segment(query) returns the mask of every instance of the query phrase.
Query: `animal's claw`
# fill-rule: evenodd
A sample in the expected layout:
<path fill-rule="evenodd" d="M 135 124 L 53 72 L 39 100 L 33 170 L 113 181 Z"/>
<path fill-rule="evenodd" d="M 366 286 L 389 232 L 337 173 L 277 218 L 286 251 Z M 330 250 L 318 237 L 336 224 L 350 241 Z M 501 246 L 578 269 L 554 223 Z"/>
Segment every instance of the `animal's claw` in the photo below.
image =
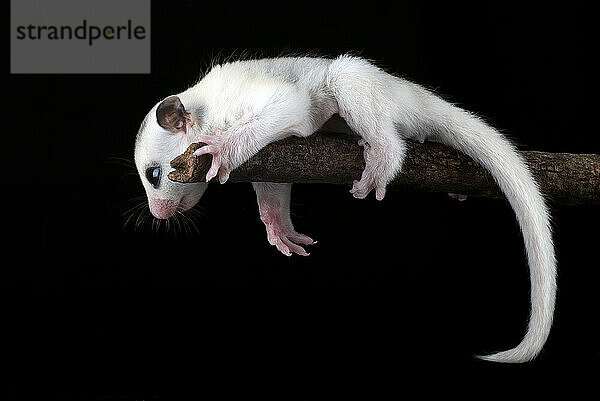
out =
<path fill-rule="evenodd" d="M 312 245 L 317 243 L 313 239 L 303 234 L 296 232 L 293 227 L 282 224 L 279 214 L 273 211 L 269 211 L 269 212 L 261 214 L 261 219 L 265 225 L 267 233 L 267 238 L 269 243 L 274 246 L 282 253 L 287 256 L 291 256 L 293 252 L 302 256 L 307 256 L 310 254 L 300 245 Z"/>
<path fill-rule="evenodd" d="M 199 135 L 197 139 L 201 142 L 203 142 L 207 145 L 201 147 L 194 152 L 194 156 L 200 156 L 206 154 L 212 155 L 212 163 L 206 175 L 206 183 L 218 175 L 219 181 L 222 184 L 228 180 L 231 170 L 226 159 L 227 149 L 227 145 L 225 139 L 219 135 Z"/>

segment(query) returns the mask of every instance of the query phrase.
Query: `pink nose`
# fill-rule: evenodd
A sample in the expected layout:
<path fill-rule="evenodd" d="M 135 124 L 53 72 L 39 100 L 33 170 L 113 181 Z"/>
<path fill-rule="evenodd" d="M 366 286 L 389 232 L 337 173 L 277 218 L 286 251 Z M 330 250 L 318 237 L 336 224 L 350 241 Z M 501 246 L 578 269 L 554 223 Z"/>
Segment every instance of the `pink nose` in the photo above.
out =
<path fill-rule="evenodd" d="M 179 203 L 169 199 L 152 199 L 149 204 L 150 210 L 153 216 L 159 219 L 167 219 L 173 215 L 177 210 L 178 204 Z"/>

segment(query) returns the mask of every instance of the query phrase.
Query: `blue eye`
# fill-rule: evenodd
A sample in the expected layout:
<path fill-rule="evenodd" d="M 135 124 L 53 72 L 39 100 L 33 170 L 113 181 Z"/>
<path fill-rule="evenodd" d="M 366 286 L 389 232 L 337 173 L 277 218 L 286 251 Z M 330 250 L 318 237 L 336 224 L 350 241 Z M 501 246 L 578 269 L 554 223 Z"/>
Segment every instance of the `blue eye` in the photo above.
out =
<path fill-rule="evenodd" d="M 159 167 L 148 167 L 146 171 L 146 177 L 147 179 L 154 188 L 157 188 L 159 184 L 161 175 L 161 168 Z"/>

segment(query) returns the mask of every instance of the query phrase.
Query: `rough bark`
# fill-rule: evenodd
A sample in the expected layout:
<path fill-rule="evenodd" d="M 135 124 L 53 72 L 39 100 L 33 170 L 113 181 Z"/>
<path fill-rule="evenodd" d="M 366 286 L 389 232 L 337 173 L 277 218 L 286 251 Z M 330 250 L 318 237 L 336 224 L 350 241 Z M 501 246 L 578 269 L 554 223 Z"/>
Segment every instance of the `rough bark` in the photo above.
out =
<path fill-rule="evenodd" d="M 337 134 L 318 133 L 307 138 L 290 138 L 269 145 L 231 173 L 230 182 L 276 182 L 350 184 L 360 177 L 364 164 L 362 149 L 357 143 L 357 137 Z M 446 146 L 435 143 L 422 144 L 409 142 L 407 155 L 402 171 L 390 185 L 403 190 L 458 193 L 472 196 L 499 197 L 503 196 L 490 174 L 468 157 Z M 525 158 L 544 195 L 552 202 L 563 204 L 581 204 L 600 203 L 600 155 L 586 154 L 551 153 L 525 150 L 522 154 Z M 196 158 L 192 153 L 203 143 L 191 144 L 187 151 L 172 161 L 171 166 L 176 169 L 168 175 L 171 180 L 186 183 L 203 181 L 211 161 L 211 155 L 206 155 Z"/>

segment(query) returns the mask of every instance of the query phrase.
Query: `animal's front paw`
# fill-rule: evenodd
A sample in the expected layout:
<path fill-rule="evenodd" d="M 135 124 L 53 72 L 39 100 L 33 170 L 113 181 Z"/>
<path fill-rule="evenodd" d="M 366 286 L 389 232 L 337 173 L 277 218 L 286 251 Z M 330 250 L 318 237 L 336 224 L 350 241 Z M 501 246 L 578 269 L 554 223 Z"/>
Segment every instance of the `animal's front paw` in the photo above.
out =
<path fill-rule="evenodd" d="M 201 135 L 197 138 L 202 142 L 206 143 L 206 145 L 201 147 L 194 152 L 194 156 L 200 156 L 206 154 L 212 154 L 212 161 L 211 166 L 206 175 L 206 182 L 209 182 L 213 178 L 218 175 L 219 182 L 222 184 L 228 180 L 231 170 L 231 166 L 228 157 L 227 143 L 224 137 L 220 135 Z"/>
<path fill-rule="evenodd" d="M 301 245 L 312 245 L 317 243 L 313 239 L 303 234 L 296 232 L 293 227 L 282 224 L 279 213 L 267 212 L 260 215 L 261 219 L 265 225 L 267 233 L 267 237 L 270 244 L 274 246 L 282 253 L 287 256 L 291 256 L 293 252 L 304 257 L 309 255 Z"/>

